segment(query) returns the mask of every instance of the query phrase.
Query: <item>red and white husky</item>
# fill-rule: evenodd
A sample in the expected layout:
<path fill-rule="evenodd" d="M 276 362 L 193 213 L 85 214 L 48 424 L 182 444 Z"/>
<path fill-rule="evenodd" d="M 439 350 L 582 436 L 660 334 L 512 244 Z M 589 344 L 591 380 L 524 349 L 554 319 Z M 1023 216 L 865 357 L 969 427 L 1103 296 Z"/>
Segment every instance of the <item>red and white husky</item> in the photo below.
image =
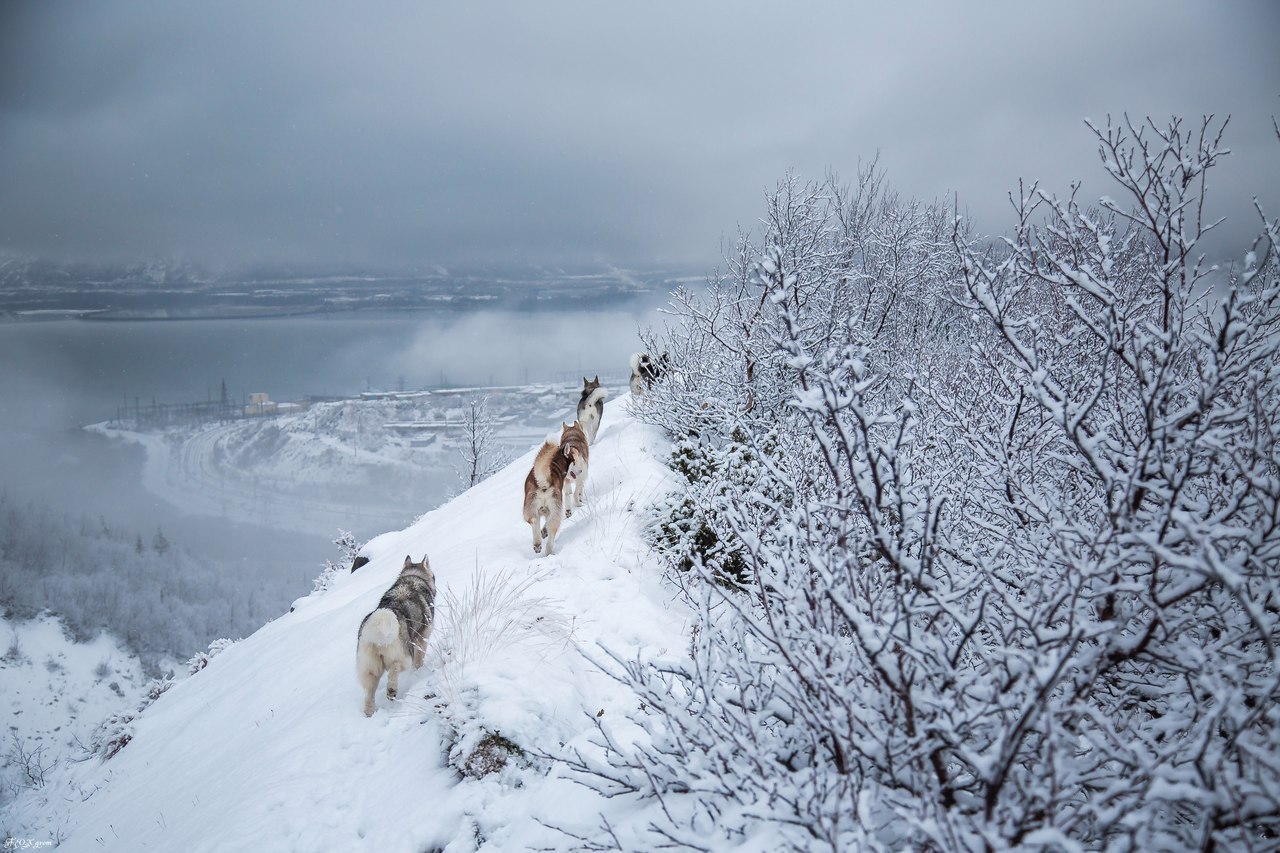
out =
<path fill-rule="evenodd" d="M 531 526 L 534 552 L 541 553 L 544 530 L 547 542 L 547 555 L 553 554 L 556 535 L 563 517 L 570 516 L 574 505 L 581 506 L 584 495 L 589 452 L 588 443 L 583 430 L 576 421 L 572 426 L 562 424 L 562 431 L 557 440 L 547 440 L 540 449 L 524 484 L 524 520 Z"/>

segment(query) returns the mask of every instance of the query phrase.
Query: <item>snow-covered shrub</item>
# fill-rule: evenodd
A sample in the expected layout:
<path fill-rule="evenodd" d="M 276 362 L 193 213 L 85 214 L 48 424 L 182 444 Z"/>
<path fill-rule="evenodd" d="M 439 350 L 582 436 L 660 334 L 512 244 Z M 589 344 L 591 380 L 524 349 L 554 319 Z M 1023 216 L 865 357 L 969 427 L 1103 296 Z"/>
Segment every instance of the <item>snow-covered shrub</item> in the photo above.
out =
<path fill-rule="evenodd" d="M 750 442 L 742 430 L 737 429 L 723 443 L 715 443 L 708 435 L 675 440 L 668 465 L 681 477 L 681 487 L 656 505 L 654 535 L 656 543 L 677 571 L 687 572 L 697 563 L 705 566 L 720 582 L 740 586 L 751 582 L 751 575 L 737 542 L 736 531 L 726 529 L 721 522 L 726 501 L 756 489 L 764 489 L 771 507 L 786 502 L 789 496 L 770 488 L 774 481 L 767 471 L 768 466 L 782 464 L 776 430 L 768 432 L 757 442 Z M 759 517 L 753 531 L 755 536 L 768 538 L 772 512 Z"/>
<path fill-rule="evenodd" d="M 28 745 L 15 731 L 10 731 L 10 747 L 5 757 L 5 764 L 16 771 L 16 785 L 30 789 L 40 789 L 46 784 L 46 776 L 58 763 L 58 759 L 45 756 L 45 744 Z"/>
<path fill-rule="evenodd" d="M 431 642 L 436 649 L 432 691 L 433 708 L 449 727 L 448 762 L 464 776 L 476 777 L 499 770 L 515 760 L 524 761 L 525 750 L 500 731 L 499 727 L 484 718 L 480 708 L 486 680 L 494 677 L 485 666 L 491 661 L 502 661 L 514 655 L 527 655 L 533 660 L 553 655 L 569 647 L 572 639 L 571 621 L 554 600 L 531 594 L 530 589 L 540 578 L 537 574 L 518 579 L 509 571 L 491 572 L 476 569 L 468 586 L 457 595 L 443 587 L 437 612 L 437 623 Z"/>
<path fill-rule="evenodd" d="M 214 657 L 237 643 L 239 641 L 226 638 L 222 638 L 213 641 L 209 644 L 208 651 L 198 652 L 187 662 L 188 674 L 193 675 L 204 669 Z"/>
<path fill-rule="evenodd" d="M 450 747 L 449 762 L 465 777 L 476 779 L 500 772 L 514 762 L 524 761 L 526 755 L 525 750 L 498 731 L 489 732 L 481 727 L 460 736 Z"/>
<path fill-rule="evenodd" d="M 363 545 L 357 541 L 352 532 L 345 530 L 339 529 L 337 537 L 333 540 L 333 544 L 339 548 L 343 558 L 342 562 L 349 566 L 353 565 Z"/>
<path fill-rule="evenodd" d="M 666 312 L 670 318 L 664 335 L 642 334 L 646 350 L 669 352 L 670 367 L 646 394 L 630 402 L 637 415 L 677 438 L 707 435 L 719 441 L 741 425 L 754 434 L 777 428 L 782 433 L 795 420 L 786 406 L 793 380 L 784 353 L 772 342 L 781 331 L 783 308 L 797 316 L 797 333 L 807 346 L 818 351 L 845 343 L 867 347 L 895 388 L 904 388 L 908 374 L 953 371 L 956 349 L 968 342 L 970 322 L 951 300 L 959 291 L 960 263 L 952 244 L 954 219 L 943 206 L 902 199 L 885 186 L 883 174 L 874 163 L 860 171 L 855 185 L 847 186 L 834 176 L 821 183 L 804 184 L 789 175 L 768 198 L 761 237 L 742 233 L 723 270 L 712 276 L 705 290 L 676 289 Z M 778 280 L 788 296 L 781 303 L 767 299 L 758 282 L 763 269 Z"/>
<path fill-rule="evenodd" d="M 24 651 L 20 640 L 15 631 L 13 637 L 4 654 L 0 659 L 7 663 L 16 664 L 26 663 L 28 659 Z"/>
<path fill-rule="evenodd" d="M 137 715 L 134 710 L 114 712 L 96 728 L 90 737 L 89 752 L 104 761 L 113 757 L 133 739 L 133 722 Z"/>
<path fill-rule="evenodd" d="M 338 578 L 348 573 L 347 569 L 339 564 L 335 563 L 331 560 L 326 560 L 325 565 L 320 574 L 313 579 L 313 586 L 312 593 L 321 593 L 326 591 L 331 588 Z"/>
<path fill-rule="evenodd" d="M 1166 126 L 1097 128 L 1104 169 L 1130 199 L 1091 211 L 1032 189 L 1015 199 L 1018 227 L 1004 243 L 980 252 L 957 231 L 951 284 L 932 291 L 946 306 L 904 299 L 851 313 L 839 254 L 813 239 L 796 256 L 785 229 L 771 229 L 746 303 L 760 322 L 730 334 L 733 305 L 685 316 L 702 360 L 681 385 L 661 382 L 636 408 L 673 432 L 724 442 L 735 426 L 757 447 L 768 423 L 787 437 L 782 464 L 759 466 L 768 484 L 730 495 L 716 511 L 718 531 L 732 531 L 755 583 L 730 590 L 696 559 L 687 588 L 700 616 L 688 659 L 613 662 L 644 703 L 623 734 L 599 720 L 596 744 L 569 760 L 584 784 L 649 804 L 590 843 L 607 846 L 619 837 L 698 850 L 745 842 L 777 849 L 1263 849 L 1280 837 L 1280 357 L 1280 229 L 1270 220 L 1240 270 L 1213 287 L 1198 244 L 1212 224 L 1201 220 L 1205 174 L 1222 154 L 1219 127 L 1189 133 L 1176 121 Z M 743 368 L 735 396 L 684 397 L 686 387 L 713 390 L 702 375 L 715 359 Z M 900 341 L 929 342 L 913 369 Z M 786 384 L 749 387 L 765 369 Z"/>
<path fill-rule="evenodd" d="M 142 697 L 133 709 L 114 713 L 98 725 L 90 737 L 89 753 L 105 761 L 113 757 L 131 741 L 134 735 L 133 723 L 142 712 L 173 686 L 174 681 L 170 676 L 151 680 L 144 688 Z"/>
<path fill-rule="evenodd" d="M 962 247 L 969 304 L 997 333 L 974 354 L 993 393 L 961 402 L 954 413 L 1001 427 L 1002 442 L 967 434 L 961 445 L 974 457 L 971 483 L 987 500 L 968 504 L 952 529 L 1004 592 L 1002 658 L 984 661 L 1008 681 L 1019 675 L 1023 706 L 1006 703 L 999 741 L 983 742 L 986 765 L 974 768 L 986 803 L 977 830 L 1016 840 L 1031 835 L 1140 849 L 1267 845 L 1280 834 L 1280 666 L 1280 450 L 1280 260 L 1276 221 L 1267 222 L 1242 271 L 1216 282 L 1200 243 L 1216 223 L 1203 219 L 1206 175 L 1224 153 L 1221 124 L 1188 129 L 1175 119 L 1166 126 L 1121 123 L 1095 129 L 1105 171 L 1130 201 L 1128 207 L 1106 198 L 1098 211 L 1033 190 L 1017 201 L 1018 225 L 1001 258 L 984 258 Z"/>
<path fill-rule="evenodd" d="M 339 536 L 332 541 L 339 549 L 343 558 L 337 563 L 327 560 L 321 572 L 313 581 L 313 593 L 322 593 L 331 588 L 339 578 L 358 569 L 357 561 L 363 558 L 358 553 L 363 546 L 358 542 L 350 531 L 339 529 Z"/>

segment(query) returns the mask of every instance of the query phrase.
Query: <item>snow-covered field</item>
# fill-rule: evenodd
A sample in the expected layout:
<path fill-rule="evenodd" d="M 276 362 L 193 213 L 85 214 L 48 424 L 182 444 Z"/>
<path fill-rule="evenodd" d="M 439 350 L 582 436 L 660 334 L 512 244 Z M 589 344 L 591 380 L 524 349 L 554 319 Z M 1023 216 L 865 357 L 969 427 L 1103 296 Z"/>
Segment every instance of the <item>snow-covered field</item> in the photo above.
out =
<path fill-rule="evenodd" d="M 590 753 L 589 739 L 598 719 L 625 741 L 637 698 L 587 659 L 603 645 L 626 658 L 685 654 L 689 613 L 662 580 L 642 535 L 649 508 L 668 486 L 663 435 L 628 418 L 625 397 L 609 402 L 591 461 L 586 505 L 563 523 L 554 556 L 534 557 L 529 527 L 521 519 L 522 488 L 534 451 L 405 529 L 379 536 L 364 547 L 372 561 L 213 658 L 206 669 L 175 684 L 136 720 L 133 740 L 112 759 L 60 765 L 39 790 L 27 790 L 4 812 L 2 829 L 17 839 L 59 840 L 67 850 L 285 850 L 470 851 L 568 847 L 572 839 L 550 827 L 593 828 L 609 804 L 536 755 L 570 745 Z M 374 717 L 366 719 L 354 670 L 357 627 L 398 573 L 405 556 L 428 554 L 440 588 L 435 628 L 424 668 L 401 680 L 401 698 L 390 702 L 380 690 Z M 520 747 L 500 771 L 475 778 L 457 771 L 486 742 Z"/>

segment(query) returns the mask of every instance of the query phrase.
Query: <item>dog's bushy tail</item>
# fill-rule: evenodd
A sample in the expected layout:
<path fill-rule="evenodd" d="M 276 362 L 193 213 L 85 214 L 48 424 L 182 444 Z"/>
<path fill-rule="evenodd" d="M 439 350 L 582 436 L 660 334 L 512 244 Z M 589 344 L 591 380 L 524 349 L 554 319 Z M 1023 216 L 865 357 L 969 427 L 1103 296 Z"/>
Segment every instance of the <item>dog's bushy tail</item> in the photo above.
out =
<path fill-rule="evenodd" d="M 361 632 L 361 640 L 369 644 L 377 646 L 387 646 L 391 645 L 399 640 L 399 625 L 395 613 L 385 608 L 379 608 L 370 615 Z"/>

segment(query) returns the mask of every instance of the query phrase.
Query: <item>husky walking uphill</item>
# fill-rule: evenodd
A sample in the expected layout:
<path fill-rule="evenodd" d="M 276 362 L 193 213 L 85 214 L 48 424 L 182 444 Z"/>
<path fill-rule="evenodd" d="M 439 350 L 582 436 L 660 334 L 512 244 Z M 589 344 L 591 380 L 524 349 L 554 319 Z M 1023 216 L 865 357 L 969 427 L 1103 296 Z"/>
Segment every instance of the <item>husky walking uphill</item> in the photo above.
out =
<path fill-rule="evenodd" d="M 569 461 L 563 496 L 564 513 L 566 517 L 571 516 L 573 506 L 582 507 L 588 473 L 589 451 L 589 443 L 579 421 L 571 425 L 562 424 L 560 443 L 562 453 Z"/>
<path fill-rule="evenodd" d="M 572 507 L 566 507 L 566 495 L 572 482 L 582 479 L 575 497 L 580 501 L 585 481 L 588 449 L 585 431 L 576 423 L 572 426 L 562 425 L 561 436 L 556 440 L 548 440 L 541 447 L 524 484 L 523 518 L 531 526 L 534 554 L 541 553 L 544 530 L 547 542 L 547 555 L 553 554 L 555 538 L 563 517 L 572 513 Z"/>
<path fill-rule="evenodd" d="M 581 427 L 589 443 L 594 443 L 602 418 L 604 401 L 607 397 L 607 390 L 600 386 L 598 375 L 590 382 L 584 378 L 581 397 L 577 407 L 576 414 L 577 422 Z"/>
<path fill-rule="evenodd" d="M 643 395 L 647 389 L 665 373 L 669 366 L 669 354 L 665 352 L 657 359 L 653 359 L 648 353 L 633 353 L 630 358 L 631 376 L 629 387 L 632 395 L 638 397 Z"/>
<path fill-rule="evenodd" d="M 415 563 L 407 555 L 399 577 L 382 597 L 377 608 L 366 616 L 359 627 L 357 650 L 357 675 L 365 693 L 364 714 L 370 717 L 374 712 L 374 696 L 382 673 L 387 672 L 387 699 L 396 699 L 399 672 L 422 665 L 426 643 L 432 630 L 436 589 L 435 578 L 425 554 L 420 563 Z"/>
<path fill-rule="evenodd" d="M 554 552 L 554 540 L 563 516 L 563 489 L 569 466 L 569 461 L 556 442 L 546 440 L 539 451 L 524 484 L 523 518 L 532 527 L 533 549 L 535 554 L 541 552 L 544 525 L 546 533 L 548 556 Z"/>

